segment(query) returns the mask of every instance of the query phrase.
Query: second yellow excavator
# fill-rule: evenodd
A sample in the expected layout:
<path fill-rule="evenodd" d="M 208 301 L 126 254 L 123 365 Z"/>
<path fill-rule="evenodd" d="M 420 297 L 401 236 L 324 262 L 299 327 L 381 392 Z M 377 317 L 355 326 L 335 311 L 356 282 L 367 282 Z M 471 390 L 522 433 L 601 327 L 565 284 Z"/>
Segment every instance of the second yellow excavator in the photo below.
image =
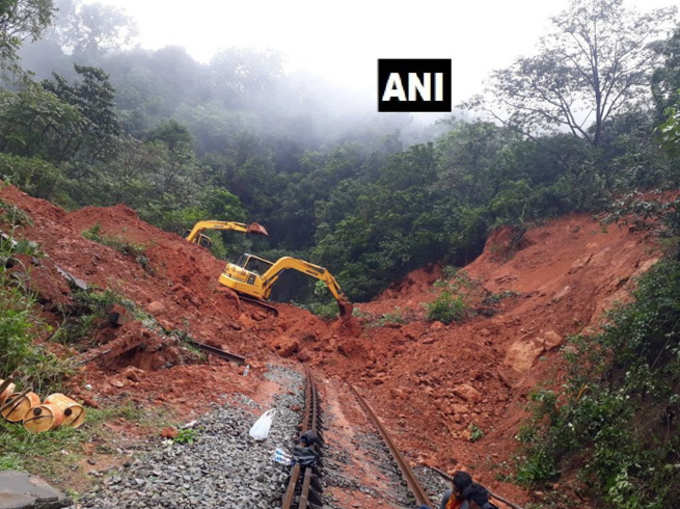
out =
<path fill-rule="evenodd" d="M 201 232 L 207 230 L 230 230 L 267 236 L 269 235 L 265 227 L 255 222 L 248 224 L 232 221 L 204 220 L 196 223 L 190 232 L 185 235 L 186 240 L 204 247 L 210 247 L 212 242 L 209 238 Z"/>
<path fill-rule="evenodd" d="M 252 254 L 246 253 L 240 257 L 236 264 L 228 263 L 219 278 L 221 284 L 234 290 L 239 293 L 261 300 L 267 300 L 271 294 L 272 288 L 282 272 L 289 269 L 301 272 L 324 282 L 338 303 L 341 317 L 351 317 L 353 306 L 344 294 L 340 286 L 327 269 L 300 259 L 286 256 L 278 259 L 275 263 Z"/>

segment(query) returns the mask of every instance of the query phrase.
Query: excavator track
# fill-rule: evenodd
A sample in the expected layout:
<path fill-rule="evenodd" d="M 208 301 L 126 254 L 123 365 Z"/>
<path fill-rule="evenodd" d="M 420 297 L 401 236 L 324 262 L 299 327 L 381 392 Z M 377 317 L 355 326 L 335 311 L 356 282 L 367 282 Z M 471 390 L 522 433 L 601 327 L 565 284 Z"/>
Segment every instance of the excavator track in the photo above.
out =
<path fill-rule="evenodd" d="M 265 308 L 270 311 L 276 316 L 278 316 L 279 312 L 277 308 L 259 299 L 255 298 L 239 293 L 239 299 L 243 301 L 249 302 L 260 306 Z"/>

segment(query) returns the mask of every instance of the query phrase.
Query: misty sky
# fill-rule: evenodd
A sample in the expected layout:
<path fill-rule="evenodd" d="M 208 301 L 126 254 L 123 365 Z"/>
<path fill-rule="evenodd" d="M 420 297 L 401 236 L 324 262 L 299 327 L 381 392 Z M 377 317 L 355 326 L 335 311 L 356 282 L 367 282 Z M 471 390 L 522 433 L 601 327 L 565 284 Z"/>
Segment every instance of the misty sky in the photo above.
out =
<path fill-rule="evenodd" d="M 489 0 L 457 1 L 347 0 L 331 2 L 322 0 L 251 1 L 197 0 L 105 0 L 98 2 L 121 7 L 138 22 L 140 46 L 154 50 L 167 45 L 183 45 L 195 59 L 205 62 L 220 48 L 243 47 L 278 50 L 285 55 L 287 71 L 310 71 L 334 84 L 355 92 L 375 104 L 376 58 L 453 58 L 453 99 L 454 105 L 475 93 L 491 70 L 507 66 L 517 55 L 531 54 L 539 36 L 549 28 L 549 17 L 562 11 L 567 4 L 567 0 Z M 678 4 L 670 0 L 628 0 L 628 4 L 644 10 Z"/>

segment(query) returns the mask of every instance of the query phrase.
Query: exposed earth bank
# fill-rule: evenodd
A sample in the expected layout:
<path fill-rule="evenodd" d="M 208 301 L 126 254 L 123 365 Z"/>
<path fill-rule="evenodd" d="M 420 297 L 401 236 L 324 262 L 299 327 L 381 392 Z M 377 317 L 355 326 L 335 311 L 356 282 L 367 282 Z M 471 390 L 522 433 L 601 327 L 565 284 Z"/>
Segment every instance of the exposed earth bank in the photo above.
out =
<path fill-rule="evenodd" d="M 570 335 L 597 330 L 607 309 L 628 298 L 638 276 L 650 268 L 660 256 L 649 232 L 618 225 L 603 226 L 588 215 L 570 215 L 524 232 L 506 227 L 491 234 L 480 258 L 454 274 L 437 266 L 419 269 L 369 303 L 358 304 L 351 324 L 327 322 L 295 306 L 277 302 L 278 316 L 258 306 L 237 301 L 216 282 L 225 262 L 215 259 L 208 251 L 143 222 L 128 207 L 86 208 L 69 213 L 43 200 L 33 199 L 10 185 L 0 189 L 0 200 L 15 204 L 29 214 L 33 222 L 15 229 L 14 236 L 36 241 L 47 256 L 29 262 L 31 282 L 38 295 L 44 320 L 57 327 L 61 311 L 73 304 L 73 291 L 58 271 L 65 271 L 94 287 L 111 290 L 133 303 L 134 309 L 118 306 L 116 320 L 98 324 L 94 340 L 58 353 L 79 356 L 83 364 L 70 383 L 71 393 L 92 406 L 129 399 L 141 405 L 167 405 L 179 410 L 189 420 L 225 394 L 240 393 L 261 404 L 267 404 L 274 390 L 263 376 L 267 363 L 308 364 L 325 383 L 333 385 L 334 401 L 349 400 L 345 382 L 353 383 L 363 392 L 412 463 L 449 469 L 466 468 L 491 488 L 523 503 L 530 495 L 514 485 L 497 480 L 510 470 L 517 444 L 514 438 L 524 414 L 528 393 L 538 385 L 559 386 L 562 374 L 559 352 Z M 427 321 L 425 305 L 445 290 L 464 296 L 467 318 L 449 325 Z M 198 359 L 181 339 L 187 337 L 245 356 L 252 374 L 242 377 L 243 367 L 216 358 Z M 83 238 L 82 232 L 97 226 L 100 235 L 140 246 L 144 258 Z M 349 427 L 363 425 L 364 419 L 350 403 L 335 420 Z"/>

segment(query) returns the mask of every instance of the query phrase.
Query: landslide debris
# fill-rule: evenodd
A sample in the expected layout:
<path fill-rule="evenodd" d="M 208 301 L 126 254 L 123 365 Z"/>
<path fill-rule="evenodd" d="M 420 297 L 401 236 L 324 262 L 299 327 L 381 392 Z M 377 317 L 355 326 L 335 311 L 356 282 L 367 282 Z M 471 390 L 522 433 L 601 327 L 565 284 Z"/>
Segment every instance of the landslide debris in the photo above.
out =
<path fill-rule="evenodd" d="M 658 250 L 649 231 L 624 225 L 603 225 L 586 215 L 571 215 L 525 231 L 504 227 L 490 235 L 480 258 L 455 272 L 434 265 L 417 270 L 373 301 L 355 306 L 355 320 L 348 326 L 340 321 L 327 322 L 295 306 L 277 303 L 278 317 L 248 303 L 237 304 L 216 282 L 224 263 L 205 250 L 139 220 L 134 211 L 122 205 L 104 208 L 89 207 L 69 213 L 43 200 L 32 198 L 11 186 L 0 189 L 0 200 L 16 205 L 34 219 L 16 230 L 16 236 L 37 242 L 47 256 L 31 269 L 31 283 L 38 294 L 47 320 L 58 327 L 65 308 L 73 310 L 77 290 L 63 280 L 60 269 L 85 282 L 92 291 L 109 291 L 120 298 L 83 341 L 69 346 L 86 361 L 71 382 L 76 395 L 95 405 L 100 398 L 127 397 L 142 404 L 163 403 L 186 409 L 202 409 L 227 391 L 238 391 L 257 399 L 268 390 L 259 386 L 265 362 L 302 361 L 331 378 L 358 384 L 412 462 L 449 469 L 468 468 L 482 481 L 521 501 L 526 498 L 519 488 L 496 480 L 509 472 L 516 445 L 514 436 L 523 417 L 528 393 L 540 383 L 558 386 L 563 373 L 559 352 L 570 335 L 598 329 L 610 307 L 628 299 L 636 278 L 659 260 Z M 251 377 L 240 376 L 242 369 L 210 356 L 200 360 L 185 353 L 184 336 L 245 356 L 252 367 Z M 426 306 L 446 291 L 462 296 L 466 310 L 459 322 L 428 321 Z M 123 249 L 84 238 L 83 233 L 96 227 L 97 234 L 139 247 L 134 257 Z M 136 258 L 140 254 L 146 258 L 143 265 Z"/>

